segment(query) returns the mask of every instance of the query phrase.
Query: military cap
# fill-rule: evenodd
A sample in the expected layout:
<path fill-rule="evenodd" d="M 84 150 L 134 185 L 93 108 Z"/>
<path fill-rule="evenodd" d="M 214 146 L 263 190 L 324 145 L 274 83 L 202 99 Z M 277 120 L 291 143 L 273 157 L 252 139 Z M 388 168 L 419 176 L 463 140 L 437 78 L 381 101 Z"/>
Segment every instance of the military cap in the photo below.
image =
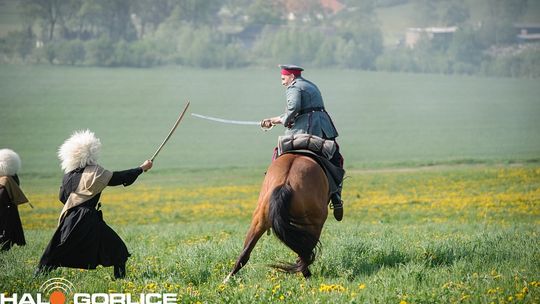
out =
<path fill-rule="evenodd" d="M 305 70 L 301 67 L 296 65 L 291 65 L 279 64 L 281 65 L 277 65 L 283 70 L 288 70 L 292 71 L 293 70 L 301 71 Z"/>
<path fill-rule="evenodd" d="M 281 68 L 281 74 L 284 75 L 290 75 L 292 74 L 296 76 L 297 77 L 301 75 L 301 73 L 304 69 L 301 67 L 294 65 L 281 65 L 280 63 L 279 67 Z"/>

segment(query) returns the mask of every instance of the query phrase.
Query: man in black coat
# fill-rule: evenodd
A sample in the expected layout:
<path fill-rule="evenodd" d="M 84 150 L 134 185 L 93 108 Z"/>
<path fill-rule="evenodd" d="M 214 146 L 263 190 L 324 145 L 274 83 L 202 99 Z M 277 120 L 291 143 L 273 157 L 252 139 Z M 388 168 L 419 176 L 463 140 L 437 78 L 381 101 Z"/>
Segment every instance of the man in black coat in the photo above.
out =
<path fill-rule="evenodd" d="M 127 260 L 130 255 L 125 244 L 115 231 L 105 223 L 100 210 L 99 198 L 105 187 L 119 185 L 130 186 L 140 174 L 152 168 L 152 163 L 149 159 L 145 161 L 138 167 L 122 171 L 110 172 L 97 164 L 97 157 L 101 144 L 99 139 L 89 130 L 76 132 L 60 147 L 58 155 L 62 163 L 62 168 L 65 172 L 59 194 L 59 199 L 64 205 L 59 218 L 58 226 L 50 242 L 44 252 L 40 260 L 37 272 L 46 272 L 59 267 L 65 267 L 87 269 L 95 269 L 99 264 L 106 267 L 114 266 L 114 278 L 122 278 L 126 276 L 125 265 Z"/>
<path fill-rule="evenodd" d="M 9 149 L 0 149 L 0 251 L 7 251 L 15 244 L 22 246 L 26 245 L 23 229 L 18 210 L 18 205 L 29 202 L 20 188 L 20 181 L 17 174 L 21 166 L 21 160 L 17 153 Z"/>

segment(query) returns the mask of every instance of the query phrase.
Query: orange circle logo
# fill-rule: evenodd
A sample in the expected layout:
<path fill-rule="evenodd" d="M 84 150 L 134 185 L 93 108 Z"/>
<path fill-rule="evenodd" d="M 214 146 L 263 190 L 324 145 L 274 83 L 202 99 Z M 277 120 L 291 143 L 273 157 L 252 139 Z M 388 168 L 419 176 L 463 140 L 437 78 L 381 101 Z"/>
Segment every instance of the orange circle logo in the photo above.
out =
<path fill-rule="evenodd" d="M 54 291 L 50 294 L 49 301 L 52 304 L 64 304 L 66 299 L 65 295 L 61 291 L 55 290 L 57 291 Z"/>

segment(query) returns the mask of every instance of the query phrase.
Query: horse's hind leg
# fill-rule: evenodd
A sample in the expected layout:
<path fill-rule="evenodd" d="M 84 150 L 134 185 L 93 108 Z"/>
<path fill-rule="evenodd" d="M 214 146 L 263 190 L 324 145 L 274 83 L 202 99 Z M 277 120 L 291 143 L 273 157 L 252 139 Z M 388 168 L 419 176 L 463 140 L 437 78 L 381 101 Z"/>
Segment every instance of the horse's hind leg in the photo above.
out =
<path fill-rule="evenodd" d="M 309 264 L 304 261 L 301 257 L 298 257 L 296 261 L 296 263 L 299 267 L 299 272 L 301 272 L 305 279 L 311 277 L 312 274 L 310 270 L 309 269 Z"/>
<path fill-rule="evenodd" d="M 269 225 L 259 216 L 254 216 L 254 217 L 244 243 L 244 248 L 242 252 L 238 258 L 233 269 L 224 280 L 224 284 L 229 280 L 231 276 L 235 275 L 242 267 L 246 265 L 250 257 L 251 252 L 260 238 L 269 227 Z"/>
<path fill-rule="evenodd" d="M 309 266 L 306 262 L 302 261 L 301 270 L 302 275 L 306 278 L 312 277 L 311 276 L 312 274 L 310 270 L 309 271 Z"/>

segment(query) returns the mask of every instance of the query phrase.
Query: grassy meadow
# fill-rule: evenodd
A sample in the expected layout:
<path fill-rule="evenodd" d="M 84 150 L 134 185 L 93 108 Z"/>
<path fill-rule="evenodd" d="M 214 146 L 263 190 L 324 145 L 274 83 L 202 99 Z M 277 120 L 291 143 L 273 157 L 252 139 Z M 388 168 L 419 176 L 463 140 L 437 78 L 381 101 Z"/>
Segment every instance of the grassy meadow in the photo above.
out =
<path fill-rule="evenodd" d="M 129 293 L 176 292 L 181 303 L 540 303 L 540 100 L 540 88 L 535 80 L 378 73 L 329 70 L 306 71 L 305 76 L 318 84 L 341 135 L 339 141 L 346 160 L 347 178 L 344 191 L 345 217 L 339 224 L 330 215 L 321 238 L 321 249 L 312 268 L 312 279 L 279 273 L 266 265 L 279 261 L 294 261 L 294 255 L 273 236 L 262 236 L 248 263 L 228 285 L 221 284 L 240 251 L 277 136 L 283 132 L 279 127 L 267 132 L 251 127 L 218 124 L 186 117 L 149 172 L 141 176 L 134 186 L 107 188 L 102 196 L 104 219 L 121 235 L 131 252 L 126 280 L 113 280 L 111 267 L 94 271 L 58 269 L 46 277 L 33 278 L 33 270 L 53 232 L 61 206 L 56 196 L 62 174 L 56 156 L 57 147 L 76 129 L 90 128 L 102 139 L 102 164 L 113 171 L 134 167 L 151 156 L 164 137 L 188 98 L 192 104 L 189 112 L 240 120 L 258 120 L 281 113 L 285 96 L 276 69 L 208 70 L 165 68 L 147 70 L 19 66 L 0 66 L 0 148 L 8 147 L 18 151 L 24 163 L 20 175 L 23 188 L 35 208 L 24 205 L 19 207 L 28 245 L 0 254 L 0 293 L 39 292 L 40 285 L 49 277 L 64 277 L 74 284 L 78 292 L 124 292 Z"/>

